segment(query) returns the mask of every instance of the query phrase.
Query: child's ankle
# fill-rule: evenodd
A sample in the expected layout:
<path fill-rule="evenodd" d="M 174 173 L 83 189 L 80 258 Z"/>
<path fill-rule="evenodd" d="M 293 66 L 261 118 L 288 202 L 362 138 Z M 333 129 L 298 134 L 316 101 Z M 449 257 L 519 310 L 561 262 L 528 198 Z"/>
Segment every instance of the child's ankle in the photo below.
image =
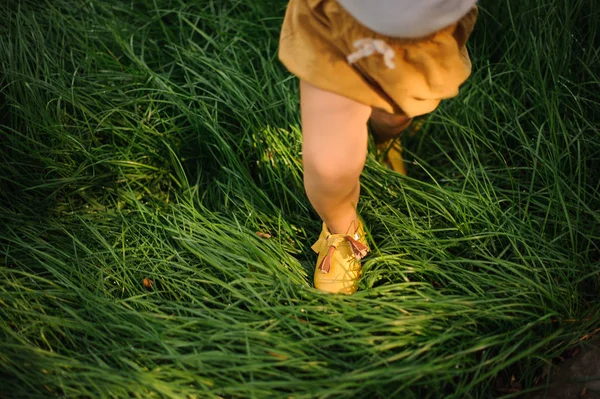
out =
<path fill-rule="evenodd" d="M 325 223 L 325 227 L 326 226 L 330 234 L 352 234 L 358 229 L 361 224 L 360 219 L 357 214 L 354 218 L 350 219 L 350 222 L 344 221 L 336 223 L 332 223 L 332 225 Z"/>

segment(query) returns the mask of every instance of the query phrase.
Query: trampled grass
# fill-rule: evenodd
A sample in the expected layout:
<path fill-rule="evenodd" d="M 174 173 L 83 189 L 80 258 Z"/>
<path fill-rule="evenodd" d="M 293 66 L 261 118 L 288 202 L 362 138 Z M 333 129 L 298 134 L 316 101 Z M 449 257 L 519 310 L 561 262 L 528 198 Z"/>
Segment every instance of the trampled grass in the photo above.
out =
<path fill-rule="evenodd" d="M 417 134 L 404 140 L 411 165 L 406 179 L 385 170 L 370 154 L 363 179 L 361 212 L 368 225 L 373 252 L 365 261 L 361 290 L 352 297 L 325 296 L 310 287 L 314 258 L 309 247 L 319 232 L 319 223 L 302 191 L 297 83 L 276 60 L 277 42 L 285 1 L 142 0 L 138 1 L 5 0 L 0 6 L 1 123 L 0 172 L 0 373 L 0 397 L 152 397 L 297 398 L 330 397 L 483 398 L 496 396 L 495 379 L 515 377 L 527 391 L 548 361 L 599 325 L 600 199 L 600 80 L 599 3 L 593 0 L 485 2 L 470 46 L 475 72 L 456 99 L 443 103 Z"/>

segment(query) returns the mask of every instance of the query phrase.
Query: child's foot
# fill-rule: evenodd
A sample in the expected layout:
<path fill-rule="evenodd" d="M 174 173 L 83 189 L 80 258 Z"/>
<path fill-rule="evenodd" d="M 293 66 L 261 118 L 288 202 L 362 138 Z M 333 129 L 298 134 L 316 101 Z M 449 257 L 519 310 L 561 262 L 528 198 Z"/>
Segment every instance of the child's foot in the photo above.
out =
<path fill-rule="evenodd" d="M 376 145 L 377 154 L 380 161 L 384 163 L 387 167 L 402 175 L 406 175 L 406 171 L 402 155 L 402 150 L 400 140 L 399 138 L 395 138 Z"/>
<path fill-rule="evenodd" d="M 358 288 L 358 284 L 361 274 L 361 265 L 360 261 L 369 251 L 362 222 L 358 220 L 358 224 L 351 234 L 332 234 L 324 223 L 322 231 L 319 238 L 312 248 L 318 255 L 317 263 L 314 278 L 315 288 L 327 292 L 334 293 L 353 294 Z"/>
<path fill-rule="evenodd" d="M 395 137 L 378 143 L 376 142 L 377 159 L 391 169 L 402 175 L 406 175 L 406 169 L 402 154 L 402 149 L 400 139 L 400 133 Z M 412 118 L 409 122 L 403 129 L 403 134 L 408 134 L 409 136 L 413 136 L 420 130 L 424 123 L 424 118 L 420 118 L 413 121 Z M 378 133 L 374 130 L 374 134 Z M 404 130 L 408 130 L 405 133 Z"/>

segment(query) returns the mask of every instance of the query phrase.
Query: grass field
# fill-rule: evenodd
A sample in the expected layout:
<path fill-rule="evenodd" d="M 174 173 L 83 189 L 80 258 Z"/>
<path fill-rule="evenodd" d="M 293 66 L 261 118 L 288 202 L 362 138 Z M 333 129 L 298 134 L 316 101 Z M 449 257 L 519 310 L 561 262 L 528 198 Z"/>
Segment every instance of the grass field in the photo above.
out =
<path fill-rule="evenodd" d="M 600 3 L 596 0 L 482 2 L 478 26 L 469 44 L 475 71 L 457 98 L 444 102 L 416 135 L 404 139 L 410 174 L 404 178 L 380 166 L 370 153 L 364 175 L 360 211 L 367 224 L 373 251 L 365 261 L 360 291 L 351 297 L 323 295 L 311 287 L 314 256 L 310 249 L 321 227 L 303 192 L 297 81 L 277 61 L 277 41 L 286 1 L 150 0 L 0 0 L 0 397 L 139 398 L 391 398 L 485 398 L 497 396 L 497 381 L 514 377 L 523 389 L 512 397 L 536 388 L 534 381 L 548 361 L 600 324 Z"/>

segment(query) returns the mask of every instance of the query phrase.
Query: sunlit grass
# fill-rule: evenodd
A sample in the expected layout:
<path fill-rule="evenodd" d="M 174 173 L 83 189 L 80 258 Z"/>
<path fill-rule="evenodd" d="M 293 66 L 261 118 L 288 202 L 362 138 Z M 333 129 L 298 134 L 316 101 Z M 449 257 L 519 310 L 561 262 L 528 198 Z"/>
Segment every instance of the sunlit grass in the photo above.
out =
<path fill-rule="evenodd" d="M 600 92 L 598 26 L 600 7 L 592 0 L 543 4 L 530 0 L 508 5 L 483 2 L 480 20 L 470 45 L 475 72 L 458 97 L 442 104 L 416 135 L 403 139 L 410 176 L 400 177 L 368 158 L 360 206 L 373 251 L 365 261 L 360 291 L 352 297 L 325 296 L 310 287 L 314 256 L 310 248 L 321 227 L 303 192 L 297 83 L 277 61 L 277 38 L 286 2 L 200 1 L 23 1 L 0 4 L 0 118 L 0 313 L 0 397 L 183 397 L 298 398 L 331 397 L 483 398 L 495 395 L 495 377 L 514 375 L 528 390 L 546 362 L 598 325 L 600 256 Z"/>

